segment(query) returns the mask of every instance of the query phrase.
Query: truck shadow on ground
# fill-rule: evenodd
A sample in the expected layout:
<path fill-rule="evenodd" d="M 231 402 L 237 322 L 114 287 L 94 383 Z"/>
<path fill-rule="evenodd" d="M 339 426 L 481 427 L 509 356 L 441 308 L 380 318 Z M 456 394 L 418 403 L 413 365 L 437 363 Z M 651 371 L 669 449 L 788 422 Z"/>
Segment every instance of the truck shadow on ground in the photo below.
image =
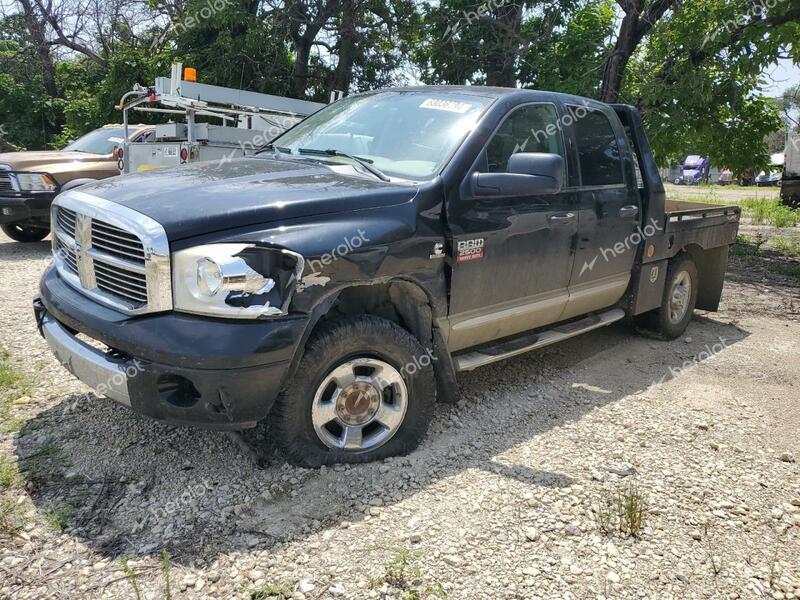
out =
<path fill-rule="evenodd" d="M 567 487 L 587 474 L 554 472 L 514 457 L 514 447 L 579 419 L 591 411 L 670 380 L 681 370 L 729 349 L 749 335 L 746 331 L 710 318 L 697 317 L 683 339 L 664 343 L 641 337 L 621 323 L 536 352 L 480 369 L 460 377 L 461 399 L 458 405 L 439 405 L 429 435 L 417 452 L 379 463 L 312 470 L 286 465 L 261 428 L 245 435 L 269 459 L 266 468 L 258 468 L 249 453 L 225 433 L 163 425 L 138 416 L 112 402 L 92 396 L 71 395 L 29 421 L 16 440 L 16 450 L 33 502 L 41 513 L 63 512 L 68 527 L 63 532 L 107 557 L 156 554 L 165 547 L 179 564 L 209 561 L 231 551 L 270 547 L 277 542 L 300 539 L 314 532 L 359 519 L 419 493 L 434 489 L 437 482 L 472 469 L 489 470 L 501 479 L 512 478 L 534 492 L 542 487 Z"/>

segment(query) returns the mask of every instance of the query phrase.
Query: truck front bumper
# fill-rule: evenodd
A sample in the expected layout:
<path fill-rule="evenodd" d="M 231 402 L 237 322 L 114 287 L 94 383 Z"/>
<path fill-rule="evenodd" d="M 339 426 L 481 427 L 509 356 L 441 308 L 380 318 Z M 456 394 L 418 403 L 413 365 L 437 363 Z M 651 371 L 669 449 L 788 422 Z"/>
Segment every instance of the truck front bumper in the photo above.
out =
<path fill-rule="evenodd" d="M 56 195 L 55 193 L 43 192 L 29 195 L 4 193 L 0 198 L 0 224 L 16 223 L 39 222 L 43 224 L 49 221 L 50 206 Z"/>
<path fill-rule="evenodd" d="M 291 361 L 308 321 L 303 317 L 247 322 L 199 317 L 171 312 L 131 318 L 99 305 L 64 283 L 52 268 L 47 270 L 40 283 L 40 296 L 34 300 L 34 310 L 40 330 L 55 356 L 76 377 L 98 392 L 144 415 L 166 422 L 220 429 L 242 429 L 251 427 L 266 417 L 285 382 Z"/>

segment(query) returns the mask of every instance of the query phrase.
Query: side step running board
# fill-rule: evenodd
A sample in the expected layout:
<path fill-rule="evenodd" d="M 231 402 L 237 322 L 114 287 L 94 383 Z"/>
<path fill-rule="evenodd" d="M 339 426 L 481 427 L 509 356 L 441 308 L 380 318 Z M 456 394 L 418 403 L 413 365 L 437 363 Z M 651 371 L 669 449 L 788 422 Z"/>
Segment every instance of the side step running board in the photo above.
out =
<path fill-rule="evenodd" d="M 453 357 L 455 365 L 457 371 L 469 371 L 482 366 L 502 360 L 570 338 L 595 329 L 609 325 L 624 318 L 626 312 L 617 308 L 598 314 L 588 316 L 580 320 L 557 326 L 549 330 L 543 331 L 464 353 Z"/>

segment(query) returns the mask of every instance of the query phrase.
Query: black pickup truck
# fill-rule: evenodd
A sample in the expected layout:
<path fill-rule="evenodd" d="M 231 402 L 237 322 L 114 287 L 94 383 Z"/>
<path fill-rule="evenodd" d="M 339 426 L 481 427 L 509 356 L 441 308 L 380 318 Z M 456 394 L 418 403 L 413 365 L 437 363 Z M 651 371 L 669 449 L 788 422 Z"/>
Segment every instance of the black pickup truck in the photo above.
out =
<path fill-rule="evenodd" d="M 290 461 L 306 465 L 367 461 L 411 451 L 426 433 L 436 400 L 451 401 L 457 396 L 457 374 L 628 318 L 669 340 L 682 334 L 696 309 L 718 309 L 729 249 L 738 234 L 739 208 L 668 202 L 638 113 L 630 107 L 540 91 L 473 87 L 417 87 L 365 93 L 340 100 L 299 123 L 252 157 L 113 178 L 58 195 L 52 211 L 54 261 L 44 274 L 34 306 L 39 328 L 59 360 L 75 375 L 102 394 L 161 421 L 240 430 L 266 419 Z"/>

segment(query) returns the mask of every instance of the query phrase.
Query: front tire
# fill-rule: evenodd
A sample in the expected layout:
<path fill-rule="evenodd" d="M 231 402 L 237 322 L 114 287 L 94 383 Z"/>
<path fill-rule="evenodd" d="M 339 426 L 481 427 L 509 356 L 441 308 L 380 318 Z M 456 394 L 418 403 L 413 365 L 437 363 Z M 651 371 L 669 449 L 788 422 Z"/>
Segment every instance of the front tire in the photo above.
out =
<path fill-rule="evenodd" d="M 270 417 L 277 439 L 289 462 L 308 467 L 315 467 L 343 462 L 358 463 L 382 459 L 389 456 L 406 454 L 416 448 L 426 433 L 433 414 L 436 395 L 436 384 L 430 355 L 416 338 L 393 322 L 369 315 L 341 319 L 322 326 L 310 339 L 295 375 L 281 394 Z"/>
<path fill-rule="evenodd" d="M 4 224 L 0 227 L 7 236 L 16 241 L 26 243 L 42 241 L 49 233 L 49 228 L 45 228 L 33 226 L 29 226 L 18 224 Z"/>
<path fill-rule="evenodd" d="M 685 331 L 693 316 L 698 290 L 698 273 L 695 263 L 689 256 L 684 255 L 673 258 L 668 267 L 664 291 L 660 308 L 640 316 L 637 321 L 640 326 L 654 333 L 660 338 L 670 340 L 680 337 Z"/>

